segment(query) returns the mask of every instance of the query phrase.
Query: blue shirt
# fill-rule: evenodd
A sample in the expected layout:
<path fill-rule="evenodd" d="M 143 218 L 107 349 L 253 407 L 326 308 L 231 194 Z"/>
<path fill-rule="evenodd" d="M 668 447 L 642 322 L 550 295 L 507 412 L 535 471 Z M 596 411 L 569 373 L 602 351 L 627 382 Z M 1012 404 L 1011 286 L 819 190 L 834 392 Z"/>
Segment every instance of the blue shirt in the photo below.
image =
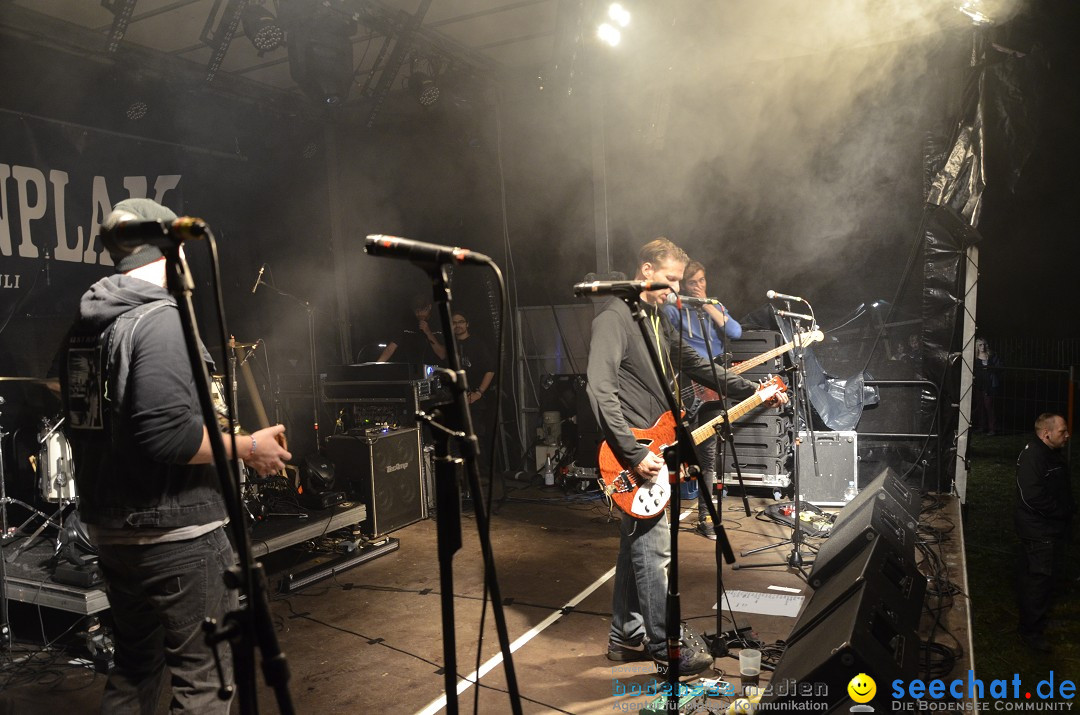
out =
<path fill-rule="evenodd" d="M 663 305 L 661 309 L 675 328 L 682 331 L 684 341 L 703 357 L 708 359 L 708 353 L 706 349 L 706 337 L 710 342 L 713 358 L 719 358 L 724 352 L 724 340 L 718 333 L 718 326 L 711 316 L 705 315 L 706 335 L 701 334 L 701 328 L 696 310 L 685 306 L 682 311 L 682 321 L 680 325 L 680 312 L 675 305 Z M 732 339 L 739 339 L 742 334 L 742 327 L 725 309 L 721 307 L 727 317 L 727 321 L 723 327 L 725 335 Z"/>

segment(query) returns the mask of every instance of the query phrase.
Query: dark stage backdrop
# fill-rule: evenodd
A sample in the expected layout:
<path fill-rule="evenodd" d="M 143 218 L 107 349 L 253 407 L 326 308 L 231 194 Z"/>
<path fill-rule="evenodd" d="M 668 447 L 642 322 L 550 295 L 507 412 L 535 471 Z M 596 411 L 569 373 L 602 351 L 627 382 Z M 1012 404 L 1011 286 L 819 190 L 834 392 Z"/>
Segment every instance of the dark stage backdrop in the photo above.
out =
<path fill-rule="evenodd" d="M 287 401 L 270 388 L 285 385 L 310 393 L 309 360 L 306 302 L 314 306 L 322 362 L 337 352 L 325 165 L 320 133 L 302 118 L 277 114 L 257 106 L 164 78 L 151 85 L 149 113 L 139 122 L 124 118 L 122 108 L 135 79 L 64 54 L 13 42 L 0 49 L 5 60 L 18 56 L 35 67 L 35 72 L 0 76 L 0 375 L 44 377 L 83 292 L 92 282 L 114 271 L 98 240 L 98 224 L 114 203 L 128 197 L 151 197 L 182 214 L 204 217 L 217 235 L 228 328 L 239 342 L 262 342 L 253 365 L 262 398 L 270 415 L 289 419 Z M 214 314 L 206 244 L 198 241 L 186 250 L 196 282 L 195 301 L 203 339 L 220 364 L 221 349 Z M 265 287 L 250 293 L 260 266 L 268 266 L 264 278 L 292 298 Z M 241 389 L 241 421 L 253 426 L 248 400 Z M 311 414 L 296 415 L 297 423 L 310 426 Z"/>

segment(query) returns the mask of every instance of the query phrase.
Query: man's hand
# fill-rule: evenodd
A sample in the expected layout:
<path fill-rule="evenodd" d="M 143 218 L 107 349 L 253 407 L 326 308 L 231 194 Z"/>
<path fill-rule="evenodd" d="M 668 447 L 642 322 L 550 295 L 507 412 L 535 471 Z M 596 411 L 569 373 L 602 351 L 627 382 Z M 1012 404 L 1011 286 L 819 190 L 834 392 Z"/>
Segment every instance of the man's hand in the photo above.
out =
<path fill-rule="evenodd" d="M 766 404 L 771 407 L 779 407 L 789 403 L 789 399 L 787 393 L 783 391 L 778 391 L 773 397 L 767 400 Z"/>
<path fill-rule="evenodd" d="M 658 455 L 650 451 L 646 455 L 636 466 L 635 469 L 640 475 L 648 479 L 653 480 L 659 477 L 665 465 L 664 460 Z"/>
<path fill-rule="evenodd" d="M 243 448 L 244 441 L 238 436 L 237 441 L 238 448 L 245 465 L 253 469 L 261 476 L 280 473 L 285 468 L 285 462 L 291 458 L 292 454 L 283 447 L 279 440 L 284 441 L 285 426 L 278 424 L 255 432 L 250 436 L 254 441 L 255 448 L 252 452 L 249 444 L 247 452 Z"/>

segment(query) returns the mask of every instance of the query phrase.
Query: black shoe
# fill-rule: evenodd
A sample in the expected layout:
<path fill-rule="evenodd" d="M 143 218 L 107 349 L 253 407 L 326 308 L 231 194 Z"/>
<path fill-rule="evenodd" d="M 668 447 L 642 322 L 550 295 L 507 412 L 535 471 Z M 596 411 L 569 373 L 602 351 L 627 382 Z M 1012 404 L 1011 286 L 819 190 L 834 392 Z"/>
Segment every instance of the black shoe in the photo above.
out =
<path fill-rule="evenodd" d="M 1020 637 L 1021 641 L 1030 649 L 1039 653 L 1050 653 L 1052 649 L 1049 643 L 1043 634 L 1039 633 L 1021 632 Z"/>
<path fill-rule="evenodd" d="M 703 520 L 699 520 L 695 528 L 696 533 L 700 534 L 706 538 L 714 541 L 718 538 L 714 527 L 711 521 L 707 519 Z"/>
<path fill-rule="evenodd" d="M 650 656 L 643 643 L 636 646 L 627 646 L 619 644 L 609 640 L 607 655 L 608 660 L 623 662 L 632 662 L 649 660 Z"/>
<path fill-rule="evenodd" d="M 682 624 L 683 633 L 680 659 L 678 663 L 678 676 L 685 676 L 696 675 L 713 666 L 714 659 L 706 645 L 699 636 L 690 629 L 688 625 Z M 666 647 L 662 648 L 651 653 L 651 658 L 657 663 L 661 670 L 666 670 L 668 663 Z"/>

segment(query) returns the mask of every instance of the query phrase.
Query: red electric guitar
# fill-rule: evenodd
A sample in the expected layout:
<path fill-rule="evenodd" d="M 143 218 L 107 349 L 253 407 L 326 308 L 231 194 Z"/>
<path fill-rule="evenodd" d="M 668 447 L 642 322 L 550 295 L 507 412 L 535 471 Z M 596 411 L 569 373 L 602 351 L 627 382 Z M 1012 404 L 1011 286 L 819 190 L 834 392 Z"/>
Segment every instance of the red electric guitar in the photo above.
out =
<path fill-rule="evenodd" d="M 642 519 L 656 517 L 666 506 L 670 497 L 671 485 L 666 466 L 655 480 L 648 480 L 632 469 L 624 468 L 605 441 L 599 449 L 598 463 L 604 491 L 627 514 Z M 646 445 L 653 453 L 662 454 L 664 448 L 674 443 L 675 431 L 675 420 L 670 412 L 665 412 L 651 428 L 631 430 L 638 443 Z M 788 388 L 778 375 L 767 380 L 755 393 L 726 412 L 732 423 Z M 692 436 L 696 446 L 716 433 L 716 426 L 724 420 L 721 414 L 693 430 Z"/>

